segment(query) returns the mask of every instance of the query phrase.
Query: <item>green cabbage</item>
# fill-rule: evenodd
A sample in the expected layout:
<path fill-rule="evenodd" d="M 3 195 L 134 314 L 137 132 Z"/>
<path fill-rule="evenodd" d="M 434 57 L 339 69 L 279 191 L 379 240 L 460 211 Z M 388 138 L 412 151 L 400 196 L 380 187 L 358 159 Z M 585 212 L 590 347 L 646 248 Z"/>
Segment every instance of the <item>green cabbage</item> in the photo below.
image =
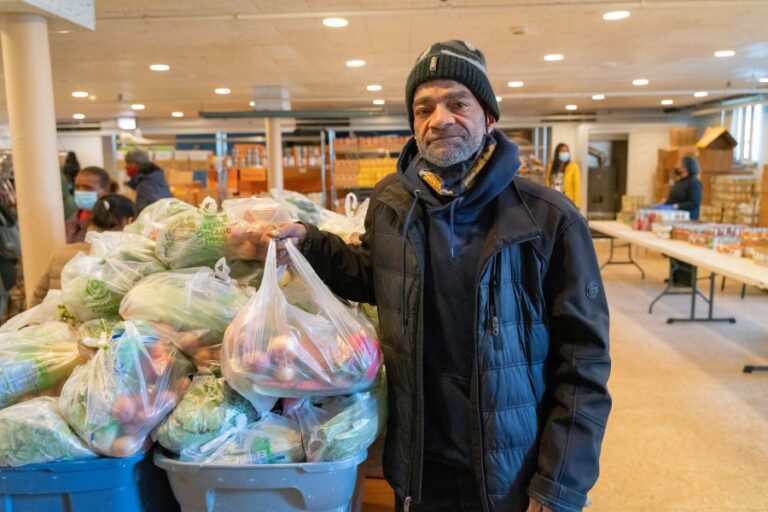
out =
<path fill-rule="evenodd" d="M 248 423 L 258 419 L 258 414 L 248 401 L 239 395 L 227 385 L 222 378 L 209 374 L 202 374 L 194 377 L 190 387 L 175 409 L 156 432 L 155 437 L 161 446 L 176 454 L 180 454 L 182 460 L 193 459 L 193 453 L 200 451 L 200 447 L 229 430 L 235 427 L 238 416 L 242 416 Z"/>
<path fill-rule="evenodd" d="M 97 457 L 72 431 L 61 415 L 57 403 L 59 399 L 51 397 L 40 397 L 12 406 L 0 411 L 0 466 L 10 466 L 15 467 L 24 465 L 58 461 L 92 458 Z"/>
<path fill-rule="evenodd" d="M 293 420 L 270 413 L 266 413 L 258 421 L 245 425 L 223 441 L 211 454 L 203 456 L 199 461 L 205 463 L 246 465 L 255 464 L 274 464 L 303 462 L 305 458 L 301 434 L 299 427 Z"/>
<path fill-rule="evenodd" d="M 47 322 L 42 324 L 30 326 L 17 331 L 0 333 L 0 408 L 13 404 L 26 394 L 37 393 L 52 387 L 69 376 L 79 360 L 77 344 L 77 332 L 68 324 L 61 322 Z"/>
<path fill-rule="evenodd" d="M 228 214 L 215 212 L 215 202 L 212 210 L 204 208 L 182 212 L 168 219 L 167 224 L 157 233 L 156 248 L 156 256 L 172 269 L 181 269 L 204 266 L 213 267 L 219 259 L 225 255 L 227 244 Z"/>

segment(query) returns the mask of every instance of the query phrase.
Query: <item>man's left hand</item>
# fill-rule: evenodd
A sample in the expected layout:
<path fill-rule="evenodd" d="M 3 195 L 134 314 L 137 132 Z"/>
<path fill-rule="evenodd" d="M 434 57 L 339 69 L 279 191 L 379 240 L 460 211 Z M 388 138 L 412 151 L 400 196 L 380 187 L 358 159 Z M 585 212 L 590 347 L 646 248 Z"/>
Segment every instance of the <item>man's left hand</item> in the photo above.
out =
<path fill-rule="evenodd" d="M 544 506 L 535 499 L 531 498 L 529 502 L 528 508 L 526 512 L 554 512 L 549 508 Z"/>

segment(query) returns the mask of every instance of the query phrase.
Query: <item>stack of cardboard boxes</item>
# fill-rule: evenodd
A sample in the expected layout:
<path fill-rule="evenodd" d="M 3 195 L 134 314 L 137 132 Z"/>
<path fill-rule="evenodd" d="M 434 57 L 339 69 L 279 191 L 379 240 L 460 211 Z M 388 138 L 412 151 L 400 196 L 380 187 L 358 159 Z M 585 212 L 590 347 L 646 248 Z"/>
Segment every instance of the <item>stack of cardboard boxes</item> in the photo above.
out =
<path fill-rule="evenodd" d="M 670 130 L 670 147 L 665 149 L 659 149 L 658 154 L 657 167 L 654 185 L 654 195 L 653 202 L 657 203 L 665 201 L 675 180 L 674 169 L 679 166 L 684 156 L 696 156 L 697 131 L 696 128 L 686 128 L 674 128 Z"/>
<path fill-rule="evenodd" d="M 703 186 L 702 204 L 711 204 L 713 197 L 713 186 L 716 180 L 725 175 L 743 174 L 745 173 L 734 173 L 733 166 L 733 150 L 738 143 L 724 127 L 709 127 L 697 144 L 698 152 L 698 159 L 701 170 L 700 180 Z"/>

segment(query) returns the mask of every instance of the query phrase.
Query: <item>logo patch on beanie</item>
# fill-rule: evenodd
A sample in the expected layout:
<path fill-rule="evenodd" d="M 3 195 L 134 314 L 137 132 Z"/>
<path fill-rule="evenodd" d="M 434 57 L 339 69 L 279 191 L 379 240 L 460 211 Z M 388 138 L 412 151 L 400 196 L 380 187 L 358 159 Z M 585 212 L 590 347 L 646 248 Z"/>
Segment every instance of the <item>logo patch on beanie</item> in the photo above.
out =
<path fill-rule="evenodd" d="M 436 70 L 437 66 L 438 58 L 437 56 L 432 56 L 430 60 L 429 70 L 431 74 L 434 74 Z"/>

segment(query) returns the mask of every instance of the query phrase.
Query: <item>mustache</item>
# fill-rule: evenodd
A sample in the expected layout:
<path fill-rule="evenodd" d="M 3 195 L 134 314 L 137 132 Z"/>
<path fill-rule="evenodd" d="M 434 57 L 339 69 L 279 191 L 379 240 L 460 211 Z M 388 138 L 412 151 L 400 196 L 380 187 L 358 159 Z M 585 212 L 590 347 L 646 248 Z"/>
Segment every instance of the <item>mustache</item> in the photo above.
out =
<path fill-rule="evenodd" d="M 429 134 L 425 137 L 427 144 L 443 138 L 454 137 L 459 137 L 465 140 L 467 139 L 469 135 L 467 131 L 460 128 L 454 128 L 448 129 L 438 132 L 434 132 Z"/>

